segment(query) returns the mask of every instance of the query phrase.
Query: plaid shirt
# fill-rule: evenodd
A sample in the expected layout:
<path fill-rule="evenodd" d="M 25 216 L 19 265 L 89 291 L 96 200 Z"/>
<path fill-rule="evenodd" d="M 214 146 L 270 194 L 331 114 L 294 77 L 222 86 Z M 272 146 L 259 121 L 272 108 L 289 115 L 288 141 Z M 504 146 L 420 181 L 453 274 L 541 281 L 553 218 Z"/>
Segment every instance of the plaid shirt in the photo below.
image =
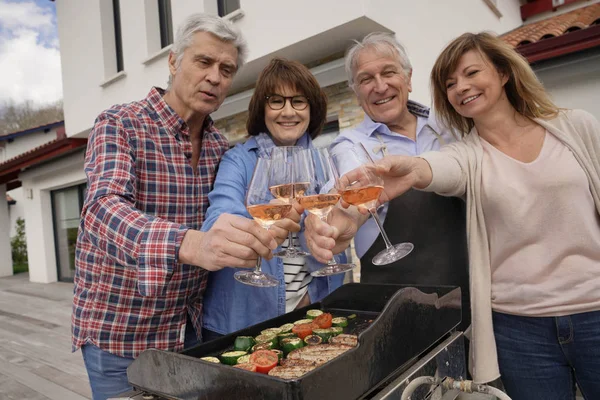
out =
<path fill-rule="evenodd" d="M 72 331 L 73 351 L 87 343 L 91 343 L 110 353 L 124 357 L 135 357 L 148 348 L 178 351 L 183 349 L 186 319 L 188 312 L 197 332 L 201 329 L 202 296 L 206 286 L 207 270 L 178 263 L 178 251 L 187 229 L 200 230 L 208 204 L 207 196 L 213 184 L 218 163 L 228 147 L 228 141 L 216 130 L 209 116 L 204 126 L 201 153 L 196 172 L 191 166 L 192 146 L 187 125 L 162 98 L 163 91 L 154 87 L 144 100 L 114 107 L 102 113 L 97 119 L 90 135 L 85 160 L 85 170 L 88 180 L 87 196 L 84 203 L 76 247 Z"/>

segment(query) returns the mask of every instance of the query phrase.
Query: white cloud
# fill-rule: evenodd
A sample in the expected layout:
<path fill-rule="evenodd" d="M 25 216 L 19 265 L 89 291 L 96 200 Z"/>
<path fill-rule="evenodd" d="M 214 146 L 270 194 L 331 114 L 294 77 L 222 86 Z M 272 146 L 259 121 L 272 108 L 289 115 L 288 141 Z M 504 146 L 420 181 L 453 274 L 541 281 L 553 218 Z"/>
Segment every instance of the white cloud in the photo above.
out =
<path fill-rule="evenodd" d="M 62 89 L 60 55 L 56 38 L 56 29 L 52 12 L 31 2 L 21 2 L 17 3 L 0 0 L 0 102 L 13 101 L 17 103 L 30 100 L 36 103 L 50 103 L 62 98 Z"/>

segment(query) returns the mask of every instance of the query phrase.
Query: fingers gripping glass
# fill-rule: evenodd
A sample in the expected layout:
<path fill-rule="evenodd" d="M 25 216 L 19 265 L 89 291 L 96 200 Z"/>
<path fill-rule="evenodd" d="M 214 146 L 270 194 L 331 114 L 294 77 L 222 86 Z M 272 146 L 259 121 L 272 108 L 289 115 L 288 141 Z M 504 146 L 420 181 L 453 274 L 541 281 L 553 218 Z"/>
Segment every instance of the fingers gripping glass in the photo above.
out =
<path fill-rule="evenodd" d="M 381 177 L 375 173 L 374 163 L 367 151 L 361 143 L 358 143 L 353 145 L 350 151 L 344 150 L 343 152 L 332 154 L 332 160 L 339 176 L 353 170 L 357 170 L 359 174 L 360 178 L 352 182 L 341 183 L 346 180 L 338 180 L 338 190 L 340 191 L 342 199 L 347 203 L 359 207 L 363 207 L 367 209 L 375 221 L 379 229 L 386 246 L 386 249 L 377 254 L 371 262 L 375 265 L 384 265 L 392 263 L 408 255 L 413 250 L 414 245 L 408 242 L 392 245 L 383 227 L 376 210 L 376 203 L 383 189 L 383 181 Z"/>
<path fill-rule="evenodd" d="M 295 155 L 302 150 L 302 147 L 296 146 L 279 146 L 272 149 L 271 154 L 271 158 L 273 167 L 270 180 L 271 185 L 269 188 L 273 196 L 289 204 L 303 195 L 308 185 L 309 177 L 305 175 L 302 168 L 297 168 Z M 275 257 L 288 258 L 310 255 L 294 244 L 292 232 L 289 232 L 287 249 L 285 245 L 281 251 L 274 253 Z"/>
<path fill-rule="evenodd" d="M 269 95 L 271 96 L 266 96 L 267 104 L 272 110 L 280 110 L 284 108 L 287 101 L 289 101 L 292 107 L 296 110 L 300 111 L 306 109 L 309 104 L 307 97 L 299 95 L 300 96 L 289 96 L 273 95 Z"/>
<path fill-rule="evenodd" d="M 254 220 L 264 228 L 268 230 L 276 221 L 286 217 L 291 210 L 292 205 L 279 203 L 269 190 L 269 182 L 271 162 L 267 159 L 262 158 L 258 158 L 246 197 L 246 208 Z M 239 271 L 234 274 L 234 278 L 240 282 L 249 285 L 261 287 L 273 287 L 279 285 L 279 280 L 272 276 L 261 272 L 261 257 L 259 256 L 254 270 L 250 271 Z"/>
<path fill-rule="evenodd" d="M 335 169 L 331 166 L 329 154 L 327 149 L 307 149 L 299 153 L 299 158 L 305 162 L 300 161 L 296 164 L 303 167 L 306 171 L 306 176 L 310 177 L 309 184 L 303 196 L 298 198 L 298 202 L 310 213 L 315 215 L 320 218 L 323 222 L 327 223 L 327 217 L 340 198 L 340 194 L 332 186 L 336 180 Z M 344 273 L 354 268 L 355 264 L 341 264 L 332 259 L 322 268 L 310 274 L 314 276 L 326 276 Z"/>

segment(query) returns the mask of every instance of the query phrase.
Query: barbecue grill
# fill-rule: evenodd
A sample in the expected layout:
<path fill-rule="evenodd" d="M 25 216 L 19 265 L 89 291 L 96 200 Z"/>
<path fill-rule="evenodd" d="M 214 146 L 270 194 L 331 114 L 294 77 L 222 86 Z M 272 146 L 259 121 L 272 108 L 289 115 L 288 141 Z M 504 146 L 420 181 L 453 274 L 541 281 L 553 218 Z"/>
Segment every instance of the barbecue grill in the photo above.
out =
<path fill-rule="evenodd" d="M 128 367 L 128 379 L 137 391 L 126 398 L 198 400 L 227 399 L 269 399 L 300 400 L 325 399 L 399 399 L 408 382 L 420 375 L 465 379 L 466 375 L 463 334 L 454 330 L 461 321 L 461 288 L 397 285 L 345 284 L 320 302 L 183 351 L 176 353 L 152 349 L 144 352 Z M 201 357 L 218 355 L 231 349 L 237 336 L 257 336 L 264 329 L 275 327 L 304 318 L 307 310 L 317 308 L 337 316 L 355 315 L 344 332 L 358 334 L 358 346 L 348 351 L 294 380 L 288 380 L 203 361 Z M 410 399 L 451 398 L 449 393 L 442 393 L 441 388 L 433 389 L 428 385 L 418 389 Z"/>

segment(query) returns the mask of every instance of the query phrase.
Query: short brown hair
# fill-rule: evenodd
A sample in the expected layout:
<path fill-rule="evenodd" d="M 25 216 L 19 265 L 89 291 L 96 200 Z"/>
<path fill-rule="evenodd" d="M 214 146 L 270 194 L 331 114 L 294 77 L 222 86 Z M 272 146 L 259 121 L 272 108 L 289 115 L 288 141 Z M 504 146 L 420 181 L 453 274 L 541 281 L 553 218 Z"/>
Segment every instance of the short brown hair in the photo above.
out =
<path fill-rule="evenodd" d="M 313 74 L 301 63 L 280 58 L 273 58 L 262 71 L 258 79 L 257 84 L 249 105 L 249 114 L 246 126 L 249 135 L 254 136 L 262 132 L 268 133 L 264 117 L 267 96 L 274 94 L 284 86 L 288 86 L 307 97 L 310 108 L 310 119 L 308 131 L 311 138 L 315 138 L 320 134 L 326 119 L 327 109 L 327 98 Z"/>
<path fill-rule="evenodd" d="M 474 127 L 473 119 L 464 117 L 457 112 L 448 101 L 446 83 L 449 77 L 456 69 L 462 56 L 469 51 L 474 50 L 489 59 L 498 72 L 504 74 L 508 79 L 504 87 L 508 100 L 517 112 L 529 118 L 550 118 L 555 116 L 559 111 L 552 101 L 527 61 L 508 44 L 491 33 L 483 32 L 477 34 L 466 33 L 455 39 L 446 47 L 438 57 L 431 72 L 431 86 L 434 108 L 442 123 L 453 131 L 457 131 L 464 136 Z"/>

